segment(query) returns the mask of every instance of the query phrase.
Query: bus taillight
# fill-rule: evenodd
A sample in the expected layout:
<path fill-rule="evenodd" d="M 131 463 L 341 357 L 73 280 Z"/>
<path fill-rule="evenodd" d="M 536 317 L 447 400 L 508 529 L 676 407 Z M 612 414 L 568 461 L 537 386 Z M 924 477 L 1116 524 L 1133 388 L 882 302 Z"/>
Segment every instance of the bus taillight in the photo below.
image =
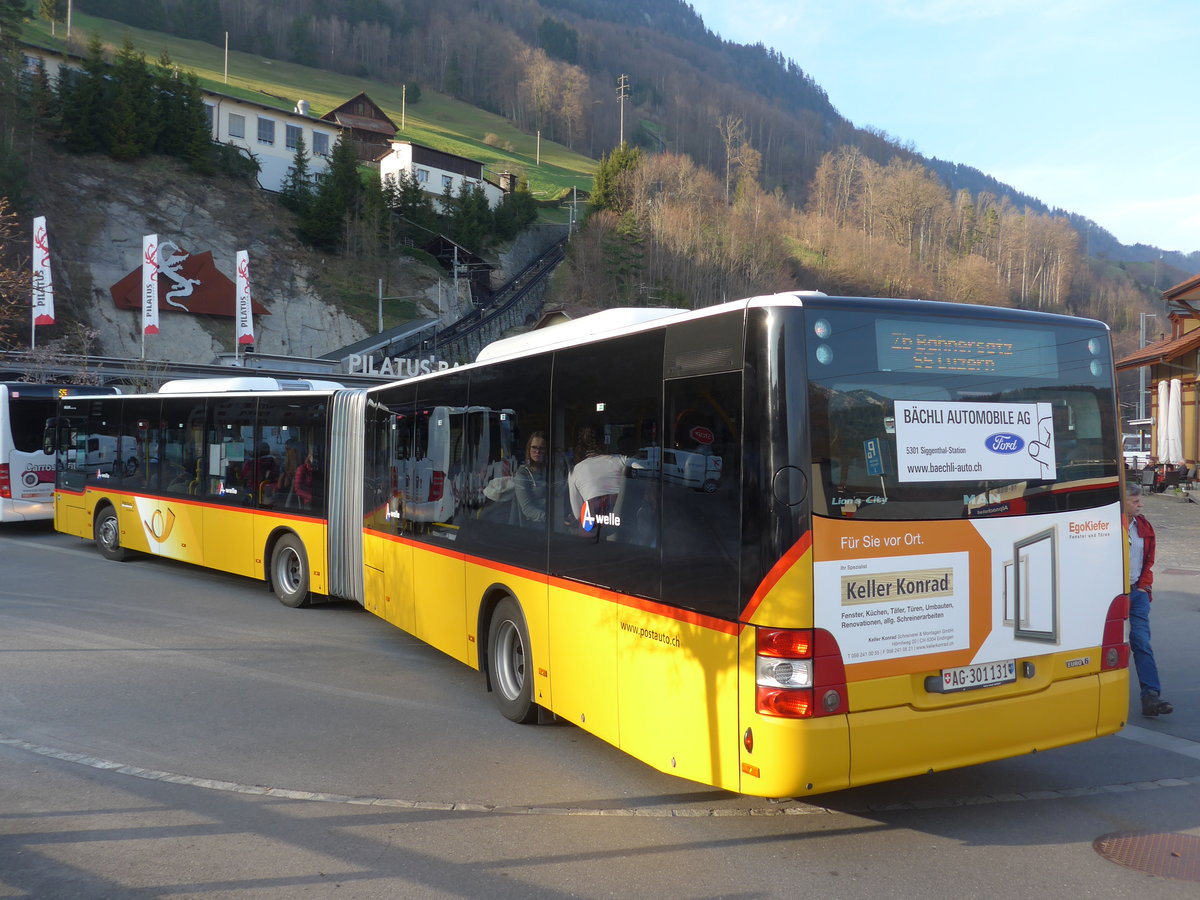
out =
<path fill-rule="evenodd" d="M 440 471 L 433 471 L 431 477 L 429 500 L 438 500 L 442 499 L 444 489 L 445 473 Z"/>
<path fill-rule="evenodd" d="M 760 629 L 756 632 L 756 709 L 759 714 L 790 718 L 808 718 L 842 714 L 848 711 L 846 684 L 843 661 L 836 641 L 830 633 L 822 629 Z"/>
<path fill-rule="evenodd" d="M 1116 596 L 1110 605 L 1105 622 L 1102 641 L 1101 670 L 1109 670 L 1127 668 L 1129 657 L 1128 632 L 1129 599 L 1127 593 Z"/>
<path fill-rule="evenodd" d="M 8 463 L 0 463 L 0 498 L 7 499 L 12 499 L 10 476 L 10 468 Z"/>

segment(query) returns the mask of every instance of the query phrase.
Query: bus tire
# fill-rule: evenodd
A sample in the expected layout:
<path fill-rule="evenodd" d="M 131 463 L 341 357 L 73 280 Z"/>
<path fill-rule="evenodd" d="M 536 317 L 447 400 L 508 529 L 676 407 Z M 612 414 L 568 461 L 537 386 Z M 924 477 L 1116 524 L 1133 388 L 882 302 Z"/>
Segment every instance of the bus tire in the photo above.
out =
<path fill-rule="evenodd" d="M 533 700 L 533 668 L 528 633 L 520 607 L 512 597 L 506 597 L 497 604 L 491 616 L 488 632 L 488 655 L 490 684 L 498 707 L 504 716 L 514 722 L 523 724 L 536 721 L 539 709 Z"/>
<path fill-rule="evenodd" d="M 286 606 L 296 608 L 308 605 L 310 580 L 307 556 L 302 542 L 293 534 L 286 534 L 279 539 L 272 550 L 270 566 L 270 582 L 273 590 L 280 602 Z"/>
<path fill-rule="evenodd" d="M 113 507 L 105 502 L 97 511 L 94 520 L 93 534 L 95 543 L 104 558 L 114 561 L 125 561 L 128 557 L 128 551 L 120 544 L 120 527 L 117 515 Z"/>

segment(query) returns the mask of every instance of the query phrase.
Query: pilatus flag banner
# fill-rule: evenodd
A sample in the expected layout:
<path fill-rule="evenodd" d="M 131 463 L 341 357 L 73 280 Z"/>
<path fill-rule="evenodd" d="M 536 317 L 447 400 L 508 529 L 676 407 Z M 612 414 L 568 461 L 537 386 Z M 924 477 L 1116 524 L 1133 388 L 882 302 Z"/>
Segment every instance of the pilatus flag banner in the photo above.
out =
<path fill-rule="evenodd" d="M 32 308 L 34 325 L 55 325 L 54 298 L 51 271 L 48 236 L 45 217 L 38 216 L 34 218 L 33 233 L 32 274 Z"/>
<path fill-rule="evenodd" d="M 159 334 L 158 287 L 158 239 L 156 234 L 143 236 L 142 259 L 142 300 L 143 334 Z"/>
<path fill-rule="evenodd" d="M 250 286 L 248 251 L 238 251 L 236 258 L 237 279 L 236 330 L 236 340 L 239 345 L 253 344 L 254 340 L 252 320 L 252 302 Z"/>

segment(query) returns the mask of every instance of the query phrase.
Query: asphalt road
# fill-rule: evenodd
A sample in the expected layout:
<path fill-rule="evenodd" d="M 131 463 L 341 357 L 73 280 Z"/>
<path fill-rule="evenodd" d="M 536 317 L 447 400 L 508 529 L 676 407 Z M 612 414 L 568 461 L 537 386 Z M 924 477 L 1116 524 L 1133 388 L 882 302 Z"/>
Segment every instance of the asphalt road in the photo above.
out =
<path fill-rule="evenodd" d="M 1133 719 L 1122 734 L 1075 747 L 796 802 L 738 797 L 655 772 L 570 725 L 516 726 L 499 717 L 476 674 L 347 603 L 291 611 L 255 582 L 155 559 L 109 564 L 88 544 L 32 525 L 4 530 L 0 544 L 0 898 L 317 897 L 838 897 L 1197 897 L 1200 884 L 1119 866 L 1097 853 L 1092 841 L 1114 833 L 1147 832 L 1186 851 L 1167 865 L 1200 867 L 1185 854 L 1200 846 L 1200 558 L 1191 560 L 1200 535 L 1200 504 L 1153 496 L 1146 507 L 1160 534 L 1160 566 L 1152 624 L 1165 694 L 1178 708 L 1171 718 Z"/>

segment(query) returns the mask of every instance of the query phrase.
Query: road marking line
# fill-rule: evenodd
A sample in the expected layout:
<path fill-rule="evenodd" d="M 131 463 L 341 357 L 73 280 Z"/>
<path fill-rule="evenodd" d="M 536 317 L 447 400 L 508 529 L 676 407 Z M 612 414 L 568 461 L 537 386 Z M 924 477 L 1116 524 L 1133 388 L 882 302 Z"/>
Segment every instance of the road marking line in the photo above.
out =
<path fill-rule="evenodd" d="M 134 777 L 218 791 L 297 800 L 431 811 L 557 816 L 612 816 L 666 818 L 780 816 L 944 809 L 1012 802 L 1050 800 L 1200 785 L 1200 775 L 1107 785 L 959 797 L 935 798 L 868 805 L 864 807 L 833 809 L 788 799 L 762 801 L 766 806 L 705 808 L 695 807 L 561 807 L 509 806 L 463 801 L 438 801 L 364 797 L 276 788 L 195 777 L 125 765 L 121 763 L 34 744 L 0 735 L 0 744 L 58 760 Z"/>

